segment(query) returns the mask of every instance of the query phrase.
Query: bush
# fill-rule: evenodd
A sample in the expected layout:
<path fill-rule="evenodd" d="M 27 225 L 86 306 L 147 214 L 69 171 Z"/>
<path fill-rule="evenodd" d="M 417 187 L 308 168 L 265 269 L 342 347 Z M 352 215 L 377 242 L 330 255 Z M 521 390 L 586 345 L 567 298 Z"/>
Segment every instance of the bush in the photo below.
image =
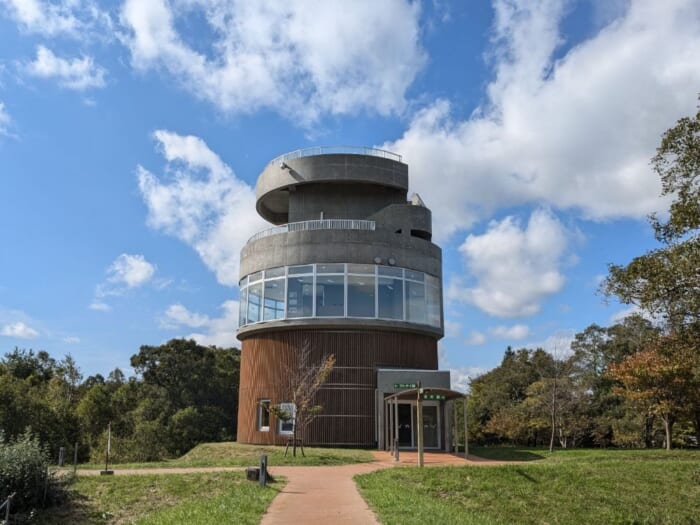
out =
<path fill-rule="evenodd" d="M 10 442 L 5 440 L 4 435 L 0 434 L 0 502 L 4 502 L 9 495 L 16 493 L 12 503 L 12 511 L 25 511 L 43 506 L 51 500 L 54 492 L 53 485 L 48 473 L 48 453 L 41 445 L 38 438 L 27 431 Z"/>

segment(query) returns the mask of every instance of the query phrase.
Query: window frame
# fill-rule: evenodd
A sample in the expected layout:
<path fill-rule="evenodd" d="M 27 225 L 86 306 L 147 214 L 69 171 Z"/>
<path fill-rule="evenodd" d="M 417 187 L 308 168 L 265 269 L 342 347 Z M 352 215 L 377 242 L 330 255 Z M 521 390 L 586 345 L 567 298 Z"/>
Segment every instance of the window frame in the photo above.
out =
<path fill-rule="evenodd" d="M 291 402 L 283 402 L 278 405 L 281 410 L 289 410 L 292 415 L 292 419 L 287 422 L 284 421 L 278 417 L 277 420 L 277 431 L 278 435 L 288 436 L 292 436 L 294 433 L 295 420 L 294 420 L 296 413 L 296 405 Z M 291 430 L 284 430 L 282 425 L 287 425 L 291 425 Z"/>
<path fill-rule="evenodd" d="M 271 400 L 267 398 L 263 398 L 258 401 L 257 410 L 257 423 L 256 427 L 258 431 L 265 432 L 269 432 L 270 428 L 270 414 L 269 410 L 265 409 L 265 404 L 269 408 L 271 405 Z M 265 418 L 267 421 L 267 425 L 263 425 Z"/>

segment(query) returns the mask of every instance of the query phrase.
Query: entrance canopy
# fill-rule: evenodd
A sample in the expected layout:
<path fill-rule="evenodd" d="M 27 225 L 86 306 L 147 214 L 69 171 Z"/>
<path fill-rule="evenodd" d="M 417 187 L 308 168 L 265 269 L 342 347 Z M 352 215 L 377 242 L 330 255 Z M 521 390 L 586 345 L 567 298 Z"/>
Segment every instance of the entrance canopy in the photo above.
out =
<path fill-rule="evenodd" d="M 420 389 L 416 388 L 400 391 L 387 396 L 383 399 L 386 401 L 397 400 L 416 400 L 420 390 L 421 392 L 421 400 L 438 400 L 445 401 L 463 398 L 465 398 L 466 394 L 456 391 L 442 388 L 426 387 Z"/>

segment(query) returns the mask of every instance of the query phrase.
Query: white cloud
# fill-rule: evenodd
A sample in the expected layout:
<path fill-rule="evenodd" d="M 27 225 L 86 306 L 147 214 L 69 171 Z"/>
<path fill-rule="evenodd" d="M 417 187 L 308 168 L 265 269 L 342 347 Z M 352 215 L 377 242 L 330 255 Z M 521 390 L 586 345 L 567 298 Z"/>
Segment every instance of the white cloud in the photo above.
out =
<path fill-rule="evenodd" d="M 0 6 L 4 6 L 4 11 L 25 31 L 46 36 L 53 36 L 62 35 L 74 38 L 84 38 L 100 28 L 111 28 L 111 19 L 107 13 L 98 8 L 97 3 L 91 0 L 59 0 L 55 1 L 29 0 L 0 0 Z M 104 36 L 104 32 L 99 36 Z"/>
<path fill-rule="evenodd" d="M 194 248 L 208 268 L 214 271 L 220 284 L 235 285 L 238 281 L 240 251 L 252 234 L 270 225 L 255 213 L 255 196 L 253 188 L 236 177 L 232 170 L 198 137 L 181 135 L 160 129 L 153 134 L 168 164 L 165 169 L 167 180 L 163 181 L 140 165 L 137 169 L 139 188 L 148 209 L 148 223 L 151 227 L 178 238 Z"/>
<path fill-rule="evenodd" d="M 486 342 L 487 338 L 482 332 L 476 331 L 471 331 L 467 339 L 463 342 L 467 345 L 472 346 L 477 346 L 482 344 Z"/>
<path fill-rule="evenodd" d="M 648 312 L 643 310 L 636 305 L 632 305 L 611 315 L 609 321 L 612 324 L 617 324 L 622 323 L 625 319 L 634 315 L 638 315 L 657 326 L 662 326 L 662 319 L 655 317 Z"/>
<path fill-rule="evenodd" d="M 445 319 L 444 325 L 445 323 L 445 337 L 458 337 L 461 332 L 461 323 Z"/>
<path fill-rule="evenodd" d="M 526 338 L 530 335 L 530 330 L 528 326 L 524 324 L 517 324 L 510 326 L 506 326 L 502 325 L 488 329 L 492 335 L 501 339 L 518 340 Z"/>
<path fill-rule="evenodd" d="M 8 135 L 9 133 L 8 129 L 11 121 L 11 119 L 9 115 L 6 111 L 4 103 L 0 101 L 0 135 Z"/>
<path fill-rule="evenodd" d="M 517 317 L 533 315 L 539 311 L 541 299 L 562 289 L 565 277 L 560 273 L 559 267 L 568 242 L 565 227 L 549 212 L 539 208 L 532 213 L 526 227 L 522 228 L 516 218 L 509 216 L 499 222 L 493 221 L 489 224 L 488 231 L 481 235 L 469 235 L 459 249 L 469 272 L 476 280 L 475 285 L 470 287 L 458 279 L 453 279 L 448 286 L 446 295 L 449 300 L 470 303 L 492 315 L 503 317 Z"/>
<path fill-rule="evenodd" d="M 401 153 L 411 168 L 411 185 L 434 211 L 437 239 L 469 226 L 504 207 L 535 203 L 579 212 L 583 217 L 596 220 L 623 217 L 643 218 L 648 212 L 664 207 L 659 200 L 660 182 L 648 165 L 661 136 L 678 118 L 694 111 L 700 77 L 700 2 L 693 0 L 666 2 L 643 0 L 627 3 L 622 16 L 562 54 L 559 50 L 562 41 L 559 29 L 567 1 L 497 0 L 491 59 L 494 72 L 484 103 L 468 118 L 455 117 L 447 100 L 437 100 L 416 115 L 402 137 L 381 147 Z M 434 174 L 440 173 L 438 185 Z"/>
<path fill-rule="evenodd" d="M 65 343 L 72 344 L 76 344 L 81 342 L 81 340 L 79 337 L 71 336 L 66 336 L 68 337 L 64 337 L 63 340 Z"/>
<path fill-rule="evenodd" d="M 576 336 L 576 331 L 572 329 L 567 330 L 562 330 L 549 336 L 545 339 L 541 341 L 529 343 L 524 348 L 533 349 L 540 348 L 551 354 L 555 359 L 565 359 L 571 355 L 571 344 Z"/>
<path fill-rule="evenodd" d="M 420 3 L 397 0 L 343 2 L 339 0 L 316 2 L 293 0 L 282 2 L 191 0 L 179 2 L 126 0 L 121 11 L 121 20 L 127 31 L 124 41 L 130 49 L 133 66 L 141 70 L 158 69 L 165 71 L 196 96 L 212 103 L 223 111 L 249 113 L 268 107 L 306 126 L 324 114 L 348 114 L 367 109 L 383 115 L 399 112 L 405 107 L 405 92 L 425 62 L 424 53 L 418 44 Z M 189 35 L 182 21 L 195 16 L 206 21 L 209 35 Z M 188 39 L 197 41 L 196 49 L 187 43 Z"/>
<path fill-rule="evenodd" d="M 0 331 L 0 335 L 17 338 L 24 339 L 33 339 L 39 336 L 39 332 L 29 326 L 23 322 L 16 322 L 10 324 L 4 325 Z"/>
<path fill-rule="evenodd" d="M 206 316 L 190 312 L 187 308 L 180 304 L 173 304 L 166 309 L 165 317 L 162 323 L 163 328 L 170 328 L 184 326 L 195 328 L 205 326 L 209 323 L 210 319 Z"/>
<path fill-rule="evenodd" d="M 215 318 L 189 311 L 186 307 L 180 304 L 171 305 L 165 312 L 165 316 L 161 323 L 164 328 L 175 329 L 180 327 L 199 328 L 204 329 L 184 336 L 188 339 L 193 339 L 202 345 L 224 347 L 239 347 L 240 345 L 235 336 L 238 326 L 239 302 L 230 299 L 221 305 L 223 311 L 221 317 Z"/>
<path fill-rule="evenodd" d="M 97 311 L 106 311 L 104 312 L 111 310 L 111 308 L 108 304 L 101 301 L 95 300 L 89 305 L 89 309 L 91 309 Z"/>
<path fill-rule="evenodd" d="M 147 261 L 144 256 L 139 254 L 133 255 L 123 253 L 117 257 L 107 270 L 108 276 L 108 281 L 120 285 L 125 285 L 129 288 L 138 287 L 148 282 L 153 276 L 156 270 L 155 266 Z"/>
<path fill-rule="evenodd" d="M 100 88 L 105 86 L 104 78 L 106 71 L 100 66 L 95 64 L 93 58 L 89 56 L 78 58 L 68 59 L 57 56 L 49 49 L 43 46 L 38 46 L 36 59 L 26 65 L 26 71 L 31 75 L 43 78 L 55 78 L 61 86 L 74 90 L 81 91 L 91 88 Z"/>
<path fill-rule="evenodd" d="M 156 266 L 146 260 L 143 255 L 122 253 L 114 260 L 106 270 L 107 276 L 106 280 L 96 286 L 94 299 L 88 307 L 93 310 L 106 312 L 111 310 L 111 306 L 104 302 L 104 298 L 112 296 L 120 296 L 125 294 L 128 290 L 140 287 L 152 281 L 158 290 L 162 289 L 160 280 L 153 281 L 156 270 Z"/>
<path fill-rule="evenodd" d="M 470 367 L 450 368 L 451 385 L 451 389 L 466 393 L 469 391 L 469 381 L 487 372 L 488 370 L 482 367 L 472 366 Z"/>

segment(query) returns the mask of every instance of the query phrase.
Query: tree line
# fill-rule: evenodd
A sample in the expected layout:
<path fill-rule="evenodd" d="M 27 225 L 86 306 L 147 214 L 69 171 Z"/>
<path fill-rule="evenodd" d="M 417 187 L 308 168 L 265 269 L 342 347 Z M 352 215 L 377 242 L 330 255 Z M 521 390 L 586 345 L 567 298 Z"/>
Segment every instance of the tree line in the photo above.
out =
<path fill-rule="evenodd" d="M 130 362 L 136 375 L 128 377 L 117 367 L 105 377 L 98 373 L 85 378 L 71 355 L 57 361 L 47 352 L 15 348 L 0 360 L 0 432 L 5 440 L 13 440 L 29 432 L 48 448 L 52 458 L 57 458 L 60 446 L 70 451 L 77 442 L 80 461 L 90 460 L 96 462 L 104 460 L 107 427 L 111 422 L 112 454 L 114 461 L 150 461 L 181 455 L 198 443 L 235 439 L 240 361 L 240 351 L 234 347 L 226 349 L 199 345 L 193 340 L 174 339 L 160 346 L 141 346 Z"/>
<path fill-rule="evenodd" d="M 603 327 L 593 324 L 576 335 L 570 346 L 551 353 L 541 349 L 507 349 L 499 366 L 472 380 L 468 402 L 468 423 L 470 440 L 483 444 L 514 444 L 527 446 L 572 447 L 646 447 L 697 446 L 700 440 L 700 376 L 696 375 L 698 356 L 666 356 L 663 345 L 666 337 L 661 329 L 639 315 L 633 315 L 610 327 Z"/>
<path fill-rule="evenodd" d="M 634 307 L 638 314 L 606 329 L 593 324 L 576 336 L 567 359 L 538 350 L 507 350 L 500 367 L 472 381 L 469 410 L 475 424 L 472 429 L 475 440 L 533 444 L 585 445 L 652 446 L 662 443 L 669 449 L 673 443 L 700 445 L 700 109 L 694 116 L 682 118 L 664 134 L 651 164 L 661 181 L 662 195 L 671 201 L 668 213 L 648 217 L 660 246 L 636 257 L 627 265 L 610 264 L 608 275 L 601 287 L 602 294 Z"/>

